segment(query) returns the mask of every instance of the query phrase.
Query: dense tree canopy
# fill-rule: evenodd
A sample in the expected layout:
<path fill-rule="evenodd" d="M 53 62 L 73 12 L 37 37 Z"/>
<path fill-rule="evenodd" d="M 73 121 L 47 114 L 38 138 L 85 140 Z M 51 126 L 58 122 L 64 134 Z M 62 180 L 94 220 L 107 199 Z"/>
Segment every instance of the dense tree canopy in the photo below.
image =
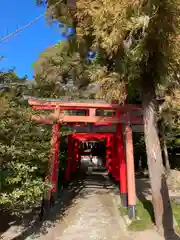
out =
<path fill-rule="evenodd" d="M 51 14 L 51 17 L 60 21 L 60 26 L 69 26 L 70 22 L 72 27 L 76 26 L 76 38 L 78 41 L 78 46 L 84 46 L 86 54 L 89 50 L 97 52 L 94 63 L 89 69 L 89 76 L 92 81 L 100 82 L 102 91 L 107 94 L 106 98 L 118 97 L 124 100 L 125 94 L 125 90 L 124 85 L 130 84 L 134 89 L 141 88 L 141 80 L 147 78 L 144 76 L 145 72 L 153 74 L 152 77 L 156 83 L 169 80 L 174 76 L 179 65 L 179 57 L 178 52 L 179 44 L 178 37 L 179 21 L 178 17 L 179 13 L 178 1 L 166 1 L 162 2 L 156 1 L 110 1 L 77 1 L 75 8 L 68 4 L 76 1 L 68 1 L 66 6 L 65 1 L 50 0 L 46 1 L 40 1 L 48 4 L 48 10 Z M 164 14 L 166 17 L 164 20 Z"/>

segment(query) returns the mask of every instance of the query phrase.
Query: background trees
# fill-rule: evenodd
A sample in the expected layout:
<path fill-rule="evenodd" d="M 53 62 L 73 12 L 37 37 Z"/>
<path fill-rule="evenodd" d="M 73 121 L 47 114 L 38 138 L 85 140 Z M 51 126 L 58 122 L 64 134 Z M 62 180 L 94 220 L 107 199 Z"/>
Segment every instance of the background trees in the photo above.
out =
<path fill-rule="evenodd" d="M 43 176 L 46 171 L 48 166 L 47 162 L 49 157 L 49 143 L 50 137 L 47 129 L 30 121 L 31 110 L 26 106 L 22 95 L 24 90 L 27 94 L 28 87 L 26 79 L 19 79 L 14 72 L 7 73 L 1 74 L 1 84 L 3 81 L 0 97 L 0 158 L 0 204 L 15 211 L 22 212 L 20 211 L 26 208 L 33 207 L 41 198 L 44 191 L 45 185 L 43 180 Z"/>
<path fill-rule="evenodd" d="M 66 50 L 61 51 L 62 46 L 58 47 L 57 52 L 52 50 L 51 54 L 43 55 L 35 66 L 35 81 L 28 81 L 26 77 L 20 78 L 15 74 L 14 70 L 0 73 L 0 126 L 1 130 L 0 135 L 0 204 L 2 208 L 10 209 L 19 214 L 26 208 L 32 208 L 42 199 L 45 188 L 51 187 L 44 183 L 44 176 L 47 172 L 50 152 L 51 126 L 44 126 L 31 121 L 32 110 L 27 106 L 24 95 L 42 97 L 51 97 L 56 98 L 64 96 L 74 98 L 81 96 L 81 88 L 85 91 L 87 85 L 79 86 L 79 91 L 72 80 L 75 73 L 76 79 L 81 78 L 81 66 L 76 65 L 72 58 L 68 54 Z M 64 152 L 66 150 L 64 145 L 66 140 L 64 136 L 61 139 L 60 171 L 61 186 L 64 179 L 64 171 L 66 156 Z M 61 128 L 61 136 L 66 135 L 67 129 Z"/>
<path fill-rule="evenodd" d="M 88 65 L 88 59 L 84 61 L 81 58 L 79 53 L 75 51 L 76 49 L 72 49 L 70 41 L 62 41 L 53 46 L 48 48 L 41 54 L 39 58 L 34 64 L 35 83 L 33 89 L 36 95 L 43 97 L 52 97 L 57 98 L 61 96 L 71 97 L 73 99 L 81 97 L 87 97 L 90 93 L 88 88 L 90 83 L 90 79 L 87 73 Z"/>

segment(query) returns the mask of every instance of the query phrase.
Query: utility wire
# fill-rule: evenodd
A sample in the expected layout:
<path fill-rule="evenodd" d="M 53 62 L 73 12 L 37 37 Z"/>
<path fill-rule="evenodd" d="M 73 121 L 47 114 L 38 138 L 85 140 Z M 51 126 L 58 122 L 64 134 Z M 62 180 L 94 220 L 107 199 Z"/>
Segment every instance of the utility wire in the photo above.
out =
<path fill-rule="evenodd" d="M 29 23 L 18 29 L 14 32 L 8 35 L 0 40 L 0 44 L 1 44 L 8 39 L 18 34 L 18 33 L 32 25 L 33 23 L 44 16 L 44 14 L 42 14 L 40 15 L 31 21 Z"/>
<path fill-rule="evenodd" d="M 10 34 L 0 40 L 0 44 L 1 44 L 8 39 L 16 35 L 22 31 L 23 30 L 29 27 L 30 26 L 39 19 L 45 16 L 46 12 L 46 10 L 44 13 L 38 16 L 27 24 L 23 26 L 22 27 L 17 29 L 17 30 Z M 48 11 L 55 7 L 59 4 L 60 4 L 61 1 L 58 1 L 58 2 L 49 8 L 48 7 Z"/>

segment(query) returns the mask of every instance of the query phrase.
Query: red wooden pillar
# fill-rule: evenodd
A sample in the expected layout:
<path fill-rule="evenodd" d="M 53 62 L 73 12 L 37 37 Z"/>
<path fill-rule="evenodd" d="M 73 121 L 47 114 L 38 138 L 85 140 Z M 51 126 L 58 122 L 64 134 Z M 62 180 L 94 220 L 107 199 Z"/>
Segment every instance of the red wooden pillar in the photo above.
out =
<path fill-rule="evenodd" d="M 117 177 L 117 163 L 118 159 L 117 158 L 116 143 L 116 136 L 114 133 L 112 140 L 112 177 L 117 180 L 118 180 Z"/>
<path fill-rule="evenodd" d="M 117 182 L 120 182 L 120 161 L 119 157 L 118 148 L 119 142 L 118 144 L 118 139 L 117 124 L 116 126 L 116 130 L 114 138 L 115 136 L 115 162 L 114 166 L 115 164 L 114 170 L 115 168 L 114 172 L 115 170 L 115 178 Z M 119 110 L 118 112 L 117 110 L 115 115 L 116 117 L 120 116 Z"/>
<path fill-rule="evenodd" d="M 65 179 L 68 181 L 70 181 L 71 177 L 71 172 L 72 158 L 73 157 L 72 154 L 73 154 L 72 151 L 72 135 L 68 135 L 68 157 L 66 166 Z"/>
<path fill-rule="evenodd" d="M 135 176 L 134 163 L 133 144 L 132 133 L 132 129 L 128 124 L 125 126 L 126 142 L 126 152 L 127 170 L 127 176 L 128 194 L 128 212 L 129 218 L 134 219 L 136 218 L 136 197 L 135 180 Z"/>
<path fill-rule="evenodd" d="M 75 149 L 75 160 L 74 158 L 75 162 L 75 170 L 76 172 L 78 167 L 79 167 L 80 153 L 80 140 L 76 140 Z"/>
<path fill-rule="evenodd" d="M 51 154 L 52 172 L 51 181 L 53 185 L 52 189 L 51 190 L 52 193 L 55 193 L 57 190 L 58 173 L 59 171 L 59 153 L 60 147 L 59 149 L 60 143 L 60 125 L 61 124 L 57 123 L 52 126 L 52 138 L 51 142 L 52 150 Z"/>
<path fill-rule="evenodd" d="M 118 137 L 116 135 L 116 151 L 115 149 L 116 153 L 116 157 L 115 168 L 115 177 L 116 181 L 120 182 L 120 162 L 118 150 L 118 145 L 119 145 L 118 141 Z"/>
<path fill-rule="evenodd" d="M 75 173 L 76 171 L 78 158 L 79 146 L 79 140 L 75 139 L 74 138 L 73 145 L 73 150 L 72 148 L 73 152 L 72 165 L 72 172 Z"/>
<path fill-rule="evenodd" d="M 76 140 L 73 136 L 72 141 L 72 157 L 71 168 L 71 172 L 72 174 L 75 170 L 74 162 L 75 156 L 75 144 Z"/>
<path fill-rule="evenodd" d="M 57 123 L 52 126 L 51 149 L 51 152 L 49 164 L 49 172 L 45 180 L 46 181 L 53 185 L 50 191 L 46 192 L 44 198 L 44 206 L 47 210 L 51 206 L 51 202 L 55 202 L 54 201 L 55 196 L 54 195 L 57 190 L 58 172 L 59 164 L 59 151 L 60 133 L 60 125 L 61 124 Z"/>
<path fill-rule="evenodd" d="M 111 146 L 112 142 L 111 141 L 111 137 L 109 136 L 107 136 L 106 141 L 106 165 L 108 172 L 112 174 L 112 165 L 111 167 L 112 161 L 112 153 L 111 149 L 112 151 Z"/>
<path fill-rule="evenodd" d="M 81 142 L 79 139 L 79 143 L 78 146 L 79 144 L 78 148 L 77 161 L 77 168 L 80 169 L 81 161 Z"/>
<path fill-rule="evenodd" d="M 127 192 L 127 170 L 125 158 L 124 149 L 123 132 L 122 128 L 122 124 L 117 124 L 116 130 L 117 138 L 117 154 L 119 161 L 119 168 L 120 186 L 120 190 L 122 206 L 125 207 L 129 206 L 128 205 L 127 196 L 128 195 Z M 118 116 L 121 116 L 119 115 L 121 114 L 117 113 Z"/>

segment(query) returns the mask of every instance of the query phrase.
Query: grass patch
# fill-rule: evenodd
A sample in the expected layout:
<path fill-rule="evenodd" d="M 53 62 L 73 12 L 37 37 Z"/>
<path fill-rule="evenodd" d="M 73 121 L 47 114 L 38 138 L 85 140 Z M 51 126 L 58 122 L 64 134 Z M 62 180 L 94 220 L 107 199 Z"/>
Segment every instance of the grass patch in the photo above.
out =
<path fill-rule="evenodd" d="M 154 223 L 154 219 L 153 206 L 151 201 L 147 200 L 142 200 L 144 201 L 137 201 L 136 209 L 137 219 L 133 221 L 132 222 L 128 227 L 129 230 L 132 231 L 144 231 L 144 230 L 152 228 L 152 227 Z M 180 204 L 178 204 L 174 201 L 171 202 L 173 214 L 176 220 L 177 224 L 176 229 L 177 233 L 179 233 L 180 235 Z M 120 212 L 122 216 L 127 215 L 128 215 L 128 212 L 126 208 L 124 208 L 120 207 Z"/>
<path fill-rule="evenodd" d="M 122 216 L 128 215 L 128 213 L 127 208 L 124 208 L 120 206 L 120 208 L 119 209 Z"/>
<path fill-rule="evenodd" d="M 171 206 L 172 204 L 172 208 L 173 214 L 176 220 L 177 224 L 176 230 L 179 234 L 180 232 L 180 204 L 178 204 L 174 201 L 172 201 Z"/>
<path fill-rule="evenodd" d="M 145 200 L 141 201 L 138 201 L 136 207 L 136 209 L 137 219 L 133 221 L 132 222 L 128 227 L 129 230 L 132 231 L 144 231 L 144 230 L 152 228 L 154 220 L 153 207 L 151 201 Z M 121 214 L 123 215 L 127 215 L 127 209 L 125 209 L 121 207 L 120 210 Z"/>
<path fill-rule="evenodd" d="M 133 221 L 129 226 L 128 229 L 132 231 L 141 231 L 152 228 L 154 220 L 153 206 L 152 205 L 151 201 L 147 200 L 142 200 L 144 201 L 138 201 L 136 207 L 137 220 Z"/>

